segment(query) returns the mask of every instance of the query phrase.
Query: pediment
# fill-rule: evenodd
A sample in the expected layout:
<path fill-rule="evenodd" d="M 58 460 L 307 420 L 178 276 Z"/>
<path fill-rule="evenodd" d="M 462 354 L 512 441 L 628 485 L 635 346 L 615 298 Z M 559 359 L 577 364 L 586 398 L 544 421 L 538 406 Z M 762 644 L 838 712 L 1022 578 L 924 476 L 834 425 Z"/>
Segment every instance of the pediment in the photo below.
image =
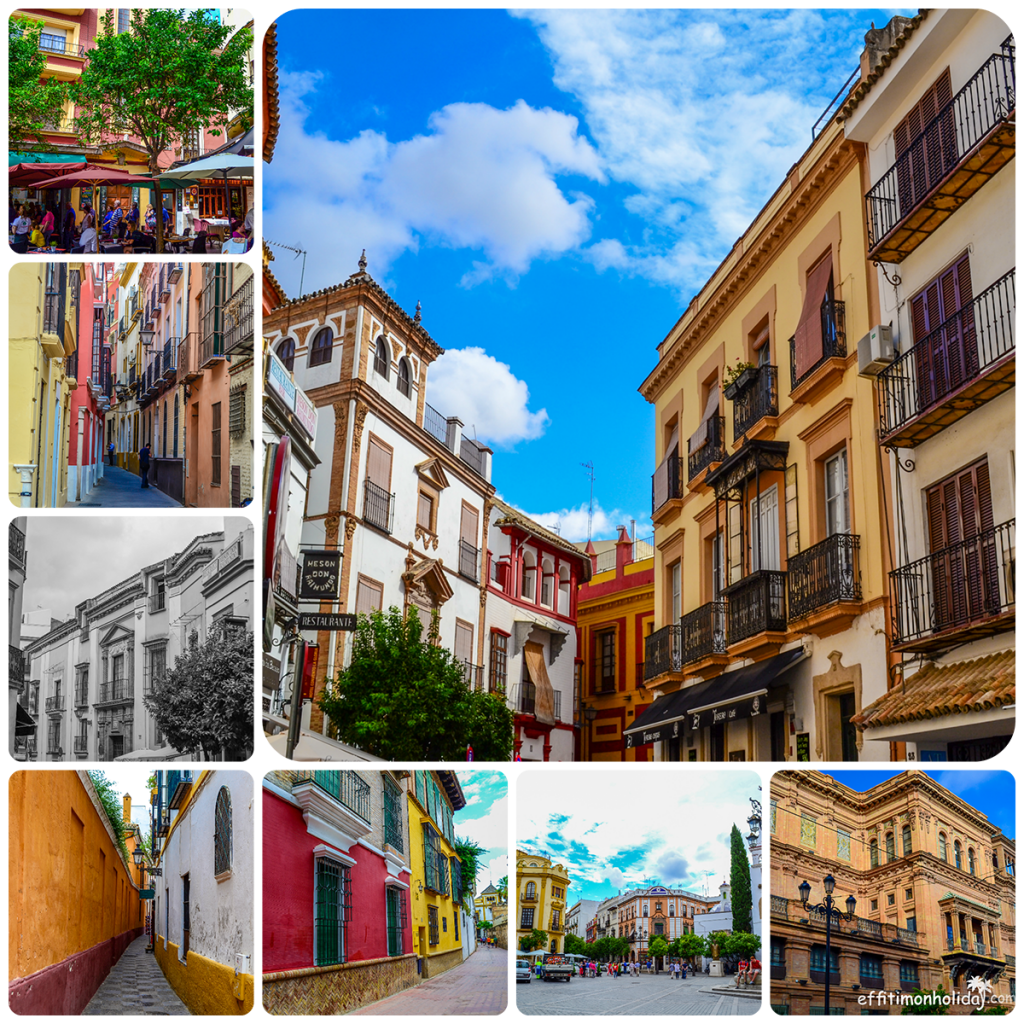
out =
<path fill-rule="evenodd" d="M 115 624 L 100 638 L 100 646 L 109 646 L 125 640 L 134 640 L 134 632 L 126 628 L 120 624 Z"/>
<path fill-rule="evenodd" d="M 415 564 L 401 576 L 408 593 L 413 594 L 425 588 L 433 594 L 437 606 L 446 602 L 453 596 L 453 590 L 447 579 L 440 561 L 433 559 L 423 559 Z"/>
<path fill-rule="evenodd" d="M 430 458 L 414 466 L 419 476 L 439 489 L 443 489 L 449 487 L 449 481 L 440 459 L 436 458 Z"/>

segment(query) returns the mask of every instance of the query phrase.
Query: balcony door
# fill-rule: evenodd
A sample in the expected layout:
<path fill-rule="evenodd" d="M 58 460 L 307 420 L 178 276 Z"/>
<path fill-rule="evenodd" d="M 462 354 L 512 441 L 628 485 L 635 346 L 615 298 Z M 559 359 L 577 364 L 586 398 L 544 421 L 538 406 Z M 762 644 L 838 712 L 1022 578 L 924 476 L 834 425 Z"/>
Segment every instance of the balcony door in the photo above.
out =
<path fill-rule="evenodd" d="M 849 487 L 847 453 L 845 448 L 825 462 L 825 498 L 827 535 L 850 534 Z"/>
<path fill-rule="evenodd" d="M 750 501 L 750 528 L 751 567 L 752 571 L 765 570 L 779 570 L 781 566 L 780 558 L 778 492 L 777 486 L 773 486 Z"/>

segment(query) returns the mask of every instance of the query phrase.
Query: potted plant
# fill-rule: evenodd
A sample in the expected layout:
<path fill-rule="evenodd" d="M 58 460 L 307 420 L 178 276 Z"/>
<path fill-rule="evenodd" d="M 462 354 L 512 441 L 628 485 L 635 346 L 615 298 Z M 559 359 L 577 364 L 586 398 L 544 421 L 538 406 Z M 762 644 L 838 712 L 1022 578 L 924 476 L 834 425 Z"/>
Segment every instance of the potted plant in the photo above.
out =
<path fill-rule="evenodd" d="M 753 363 L 737 359 L 736 362 L 726 367 L 723 379 L 724 386 L 723 391 L 726 399 L 733 400 L 744 392 L 753 384 L 757 377 L 758 367 Z"/>

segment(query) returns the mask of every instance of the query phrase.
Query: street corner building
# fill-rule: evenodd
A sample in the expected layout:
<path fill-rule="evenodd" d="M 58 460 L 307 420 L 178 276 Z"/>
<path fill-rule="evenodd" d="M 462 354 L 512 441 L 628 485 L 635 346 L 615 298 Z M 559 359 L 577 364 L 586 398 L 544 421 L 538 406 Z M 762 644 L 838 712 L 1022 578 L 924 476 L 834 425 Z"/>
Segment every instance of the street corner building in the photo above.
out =
<path fill-rule="evenodd" d="M 796 1014 L 821 1013 L 827 972 L 832 1013 L 900 1012 L 901 1006 L 887 995 L 937 989 L 964 998 L 981 986 L 992 1000 L 1015 1002 L 1015 845 L 981 813 L 920 770 L 905 772 L 859 793 L 822 772 L 782 771 L 772 778 L 770 827 L 771 1005 L 778 1013 Z M 834 877 L 834 900 L 841 909 L 851 895 L 856 901 L 853 919 L 833 919 L 827 963 L 825 913 L 805 903 L 798 887 L 806 880 L 811 888 L 810 905 L 824 898 L 823 879 Z M 972 1006 L 954 1004 L 950 1012 L 969 1012 Z"/>
<path fill-rule="evenodd" d="M 19 771 L 9 780 L 9 1006 L 18 1015 L 80 1014 L 131 942 L 143 934 L 146 919 L 141 872 L 132 862 L 131 853 L 140 841 L 138 827 L 130 825 L 130 799 L 126 798 L 123 821 L 116 824 L 124 831 L 124 844 L 119 843 L 114 827 L 87 773 L 72 771 Z"/>
<path fill-rule="evenodd" d="M 235 1015 L 248 1013 L 254 1005 L 254 798 L 252 777 L 244 771 L 158 770 L 151 798 L 151 855 L 153 865 L 160 873 L 151 879 L 154 955 L 170 986 L 193 1015 Z"/>
<path fill-rule="evenodd" d="M 548 946 L 545 952 L 564 952 L 564 936 L 568 930 L 567 919 L 568 915 L 567 890 L 572 884 L 566 868 L 545 856 L 516 850 L 516 885 L 519 920 L 516 935 L 516 951 L 521 949 L 521 941 L 538 929 L 548 935 Z"/>
<path fill-rule="evenodd" d="M 264 1007 L 273 1014 L 340 1014 L 410 988 L 463 962 L 459 904 L 462 899 L 460 862 L 454 848 L 453 812 L 466 804 L 455 772 L 350 770 L 271 771 L 263 783 Z"/>

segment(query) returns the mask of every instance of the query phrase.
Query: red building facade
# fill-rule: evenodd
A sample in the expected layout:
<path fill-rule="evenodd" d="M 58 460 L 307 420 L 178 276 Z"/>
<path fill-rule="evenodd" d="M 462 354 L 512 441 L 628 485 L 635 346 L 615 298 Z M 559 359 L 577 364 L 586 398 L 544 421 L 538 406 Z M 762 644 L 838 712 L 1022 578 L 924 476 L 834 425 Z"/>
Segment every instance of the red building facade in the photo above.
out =
<path fill-rule="evenodd" d="M 405 833 L 405 793 L 389 771 L 274 771 L 265 778 L 263 791 L 264 893 L 263 928 L 264 1007 L 270 1012 L 340 1014 L 408 988 L 418 980 L 409 909 L 408 837 Z"/>

